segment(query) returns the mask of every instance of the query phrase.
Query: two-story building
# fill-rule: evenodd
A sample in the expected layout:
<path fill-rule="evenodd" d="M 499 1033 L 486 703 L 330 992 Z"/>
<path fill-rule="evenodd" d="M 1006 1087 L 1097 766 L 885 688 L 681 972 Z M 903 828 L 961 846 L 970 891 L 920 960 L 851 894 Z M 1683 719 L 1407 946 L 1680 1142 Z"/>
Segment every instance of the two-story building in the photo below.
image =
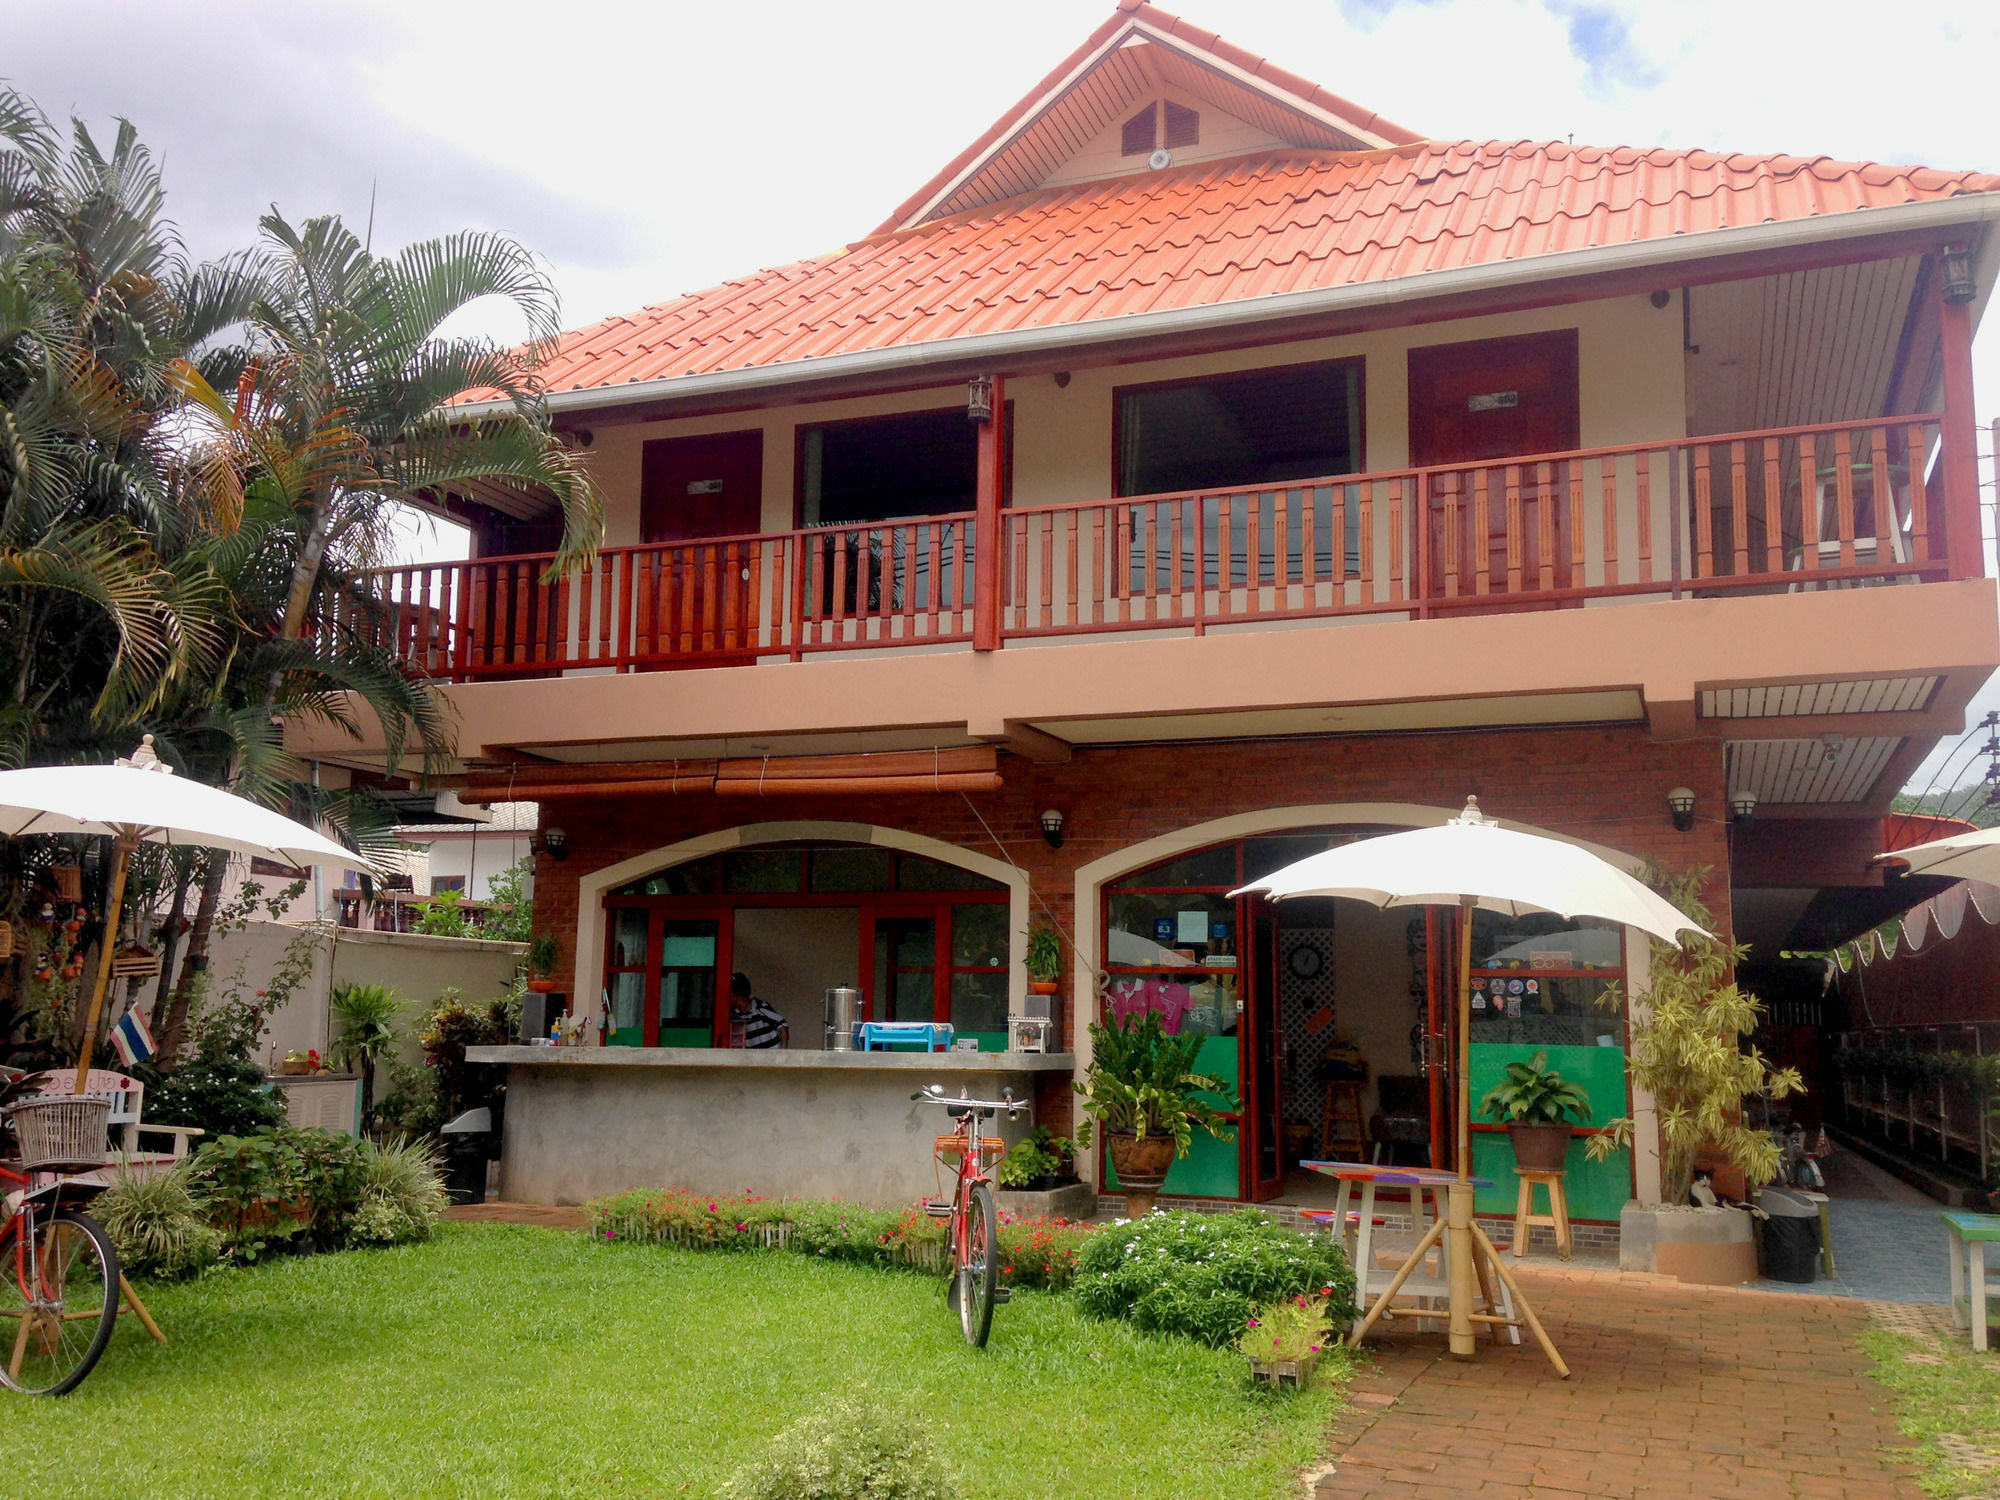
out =
<path fill-rule="evenodd" d="M 1327 1048 L 1350 1043 L 1366 1062 L 1362 1117 L 1441 1087 L 1440 936 L 1408 913 L 1229 896 L 1243 882 L 1333 840 L 1446 819 L 1474 792 L 1489 815 L 1670 869 L 1712 868 L 1712 905 L 1763 953 L 1885 908 L 1873 855 L 1888 799 L 2000 661 L 2000 606 L 1982 564 L 1969 347 L 2000 258 L 2000 176 L 1805 158 L 1426 138 L 1137 0 L 1118 10 L 979 138 L 854 244 L 568 333 L 544 371 L 550 407 L 608 496 L 608 545 L 582 572 L 548 575 L 553 526 L 531 496 L 451 496 L 476 541 L 471 562 L 400 568 L 383 579 L 406 650 L 452 687 L 467 797 L 540 803 L 537 915 L 562 937 L 564 987 L 601 1047 L 515 1057 L 505 1191 L 551 1201 L 640 1184 L 897 1197 L 929 1184 L 930 1121 L 908 1119 L 911 1079 L 1032 1087 L 1041 1119 L 1064 1127 L 1093 1019 L 1147 1008 L 1206 1037 L 1203 1061 L 1241 1089 L 1238 1141 L 1200 1144 L 1168 1191 L 1244 1201 L 1283 1197 L 1293 1160 L 1354 1131 L 1349 1091 L 1327 1088 Z M 1552 921 L 1480 926 L 1473 1079 L 1545 1045 L 1612 1115 L 1625 1100 L 1623 1015 L 1592 1004 L 1609 979 L 1644 992 L 1644 942 Z M 942 1021 L 982 1050 L 933 1060 L 821 1052 L 823 991 L 855 984 L 871 1017 Z M 1032 924 L 1060 929 L 1069 959 L 1052 1052 L 1008 1050 L 1029 1000 L 1023 950 Z M 1601 1220 L 1657 1188 L 1643 1141 L 1638 1161 L 1572 1165 L 1572 1212 Z M 782 1056 L 729 1052 L 726 991 L 739 970 L 792 1021 Z M 301 749 L 364 767 L 352 743 L 299 730 Z M 1504 1164 L 1504 1136 L 1481 1136 L 1482 1164 Z"/>

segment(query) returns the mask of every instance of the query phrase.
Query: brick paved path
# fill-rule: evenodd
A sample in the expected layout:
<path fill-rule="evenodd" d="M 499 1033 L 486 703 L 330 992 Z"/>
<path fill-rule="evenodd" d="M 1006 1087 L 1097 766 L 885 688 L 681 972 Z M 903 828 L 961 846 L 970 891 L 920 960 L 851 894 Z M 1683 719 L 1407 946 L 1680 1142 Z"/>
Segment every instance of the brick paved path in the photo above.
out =
<path fill-rule="evenodd" d="M 1869 1325 L 1866 1305 L 1854 1300 L 1684 1286 L 1668 1278 L 1526 1266 L 1517 1274 L 1574 1374 L 1559 1380 L 1530 1339 L 1518 1347 L 1485 1344 L 1471 1362 L 1447 1357 L 1442 1334 L 1370 1336 L 1375 1359 L 1356 1376 L 1353 1411 L 1337 1424 L 1330 1471 L 1314 1487 L 1320 1500 L 1455 1500 L 1459 1497 L 1757 1497 L 1851 1497 L 1855 1500 L 1922 1500 L 1909 1468 L 1884 1451 L 1906 1446 L 1895 1428 L 1888 1394 L 1869 1379 L 1856 1339 Z"/>

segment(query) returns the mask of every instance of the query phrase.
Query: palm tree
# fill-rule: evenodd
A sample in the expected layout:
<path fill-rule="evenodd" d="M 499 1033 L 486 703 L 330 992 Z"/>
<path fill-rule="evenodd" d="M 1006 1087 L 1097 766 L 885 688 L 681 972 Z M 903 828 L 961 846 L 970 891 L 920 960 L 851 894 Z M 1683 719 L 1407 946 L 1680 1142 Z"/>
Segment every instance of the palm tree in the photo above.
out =
<path fill-rule="evenodd" d="M 533 371 L 559 329 L 555 291 L 529 253 L 505 236 L 461 232 L 376 258 L 335 216 L 310 219 L 299 229 L 274 212 L 262 220 L 263 245 L 242 267 L 242 340 L 230 349 L 176 364 L 172 375 L 205 425 L 188 474 L 214 512 L 243 512 L 259 493 L 286 516 L 288 577 L 271 632 L 248 663 L 266 671 L 262 697 L 237 704 L 253 723 L 306 712 L 347 724 L 345 690 L 366 698 L 388 731 L 392 762 L 410 725 L 422 741 L 428 771 L 445 749 L 435 701 L 406 678 L 397 703 L 397 673 L 383 670 L 381 610 L 358 575 L 380 555 L 391 506 L 432 501 L 468 484 L 512 487 L 554 497 L 564 530 L 552 572 L 572 568 L 592 557 L 602 535 L 602 501 L 585 467 L 554 437 Z M 444 331 L 446 323 L 476 301 L 497 296 L 525 318 L 531 337 L 514 349 Z M 204 881 L 173 1005 L 179 1014 L 205 959 L 223 874 L 213 866 Z M 482 415 L 466 416 L 454 404 L 473 392 L 483 396 Z"/>

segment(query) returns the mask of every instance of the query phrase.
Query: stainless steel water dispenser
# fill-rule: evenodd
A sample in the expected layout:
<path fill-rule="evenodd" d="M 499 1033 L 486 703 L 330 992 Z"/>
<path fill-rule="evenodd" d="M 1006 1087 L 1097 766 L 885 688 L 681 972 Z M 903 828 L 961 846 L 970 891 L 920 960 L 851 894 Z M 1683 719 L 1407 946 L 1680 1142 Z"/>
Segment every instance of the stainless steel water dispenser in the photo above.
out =
<path fill-rule="evenodd" d="M 861 992 L 853 986 L 835 986 L 825 990 L 825 1049 L 831 1051 L 851 1051 L 853 1047 L 854 1028 L 860 1016 Z"/>

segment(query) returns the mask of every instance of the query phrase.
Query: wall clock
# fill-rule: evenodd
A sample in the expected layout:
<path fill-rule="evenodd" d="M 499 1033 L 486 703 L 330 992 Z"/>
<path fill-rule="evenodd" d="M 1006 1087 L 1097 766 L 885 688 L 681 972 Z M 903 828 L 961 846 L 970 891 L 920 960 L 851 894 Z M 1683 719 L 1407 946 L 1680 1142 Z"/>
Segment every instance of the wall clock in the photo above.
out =
<path fill-rule="evenodd" d="M 1319 947 L 1309 943 L 1301 943 L 1291 949 L 1287 959 L 1287 967 L 1292 975 L 1301 980 L 1312 980 L 1320 975 L 1324 963 L 1324 957 Z"/>

